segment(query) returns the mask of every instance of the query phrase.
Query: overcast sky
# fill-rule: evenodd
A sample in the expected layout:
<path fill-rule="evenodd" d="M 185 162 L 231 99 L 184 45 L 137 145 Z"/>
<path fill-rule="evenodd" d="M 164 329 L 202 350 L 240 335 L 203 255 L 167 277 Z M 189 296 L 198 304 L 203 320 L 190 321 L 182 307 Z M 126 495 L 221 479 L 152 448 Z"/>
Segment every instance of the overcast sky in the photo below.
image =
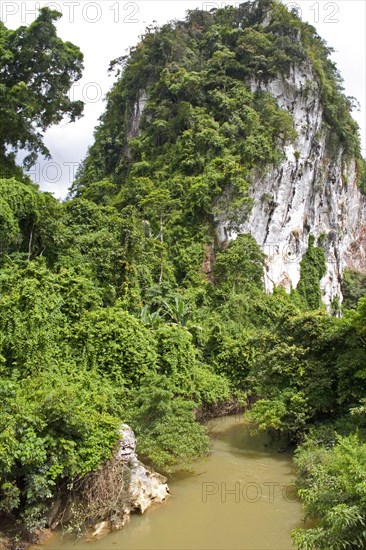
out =
<path fill-rule="evenodd" d="M 167 0 L 136 0 L 132 1 L 116 0 L 91 1 L 87 0 L 28 1 L 0 0 L 0 19 L 10 28 L 15 28 L 22 24 L 29 24 L 36 18 L 37 8 L 46 5 L 61 12 L 64 16 L 57 24 L 59 36 L 78 45 L 85 56 L 84 76 L 71 92 L 74 99 L 81 99 L 85 101 L 84 117 L 77 122 L 53 127 L 47 131 L 45 141 L 52 155 L 52 161 L 46 162 L 41 160 L 33 169 L 32 177 L 43 189 L 51 192 L 58 197 L 65 197 L 77 165 L 85 157 L 88 147 L 93 143 L 93 131 L 105 107 L 104 96 L 115 80 L 106 74 L 110 60 L 127 53 L 128 48 L 136 44 L 147 25 L 155 21 L 160 25 L 170 20 L 184 18 L 187 9 L 210 9 L 227 5 L 238 5 L 239 1 Z M 353 114 L 361 128 L 362 147 L 364 156 L 366 143 L 366 58 L 366 2 L 362 0 L 344 0 L 330 1 L 299 0 L 283 2 L 289 6 L 298 5 L 301 10 L 302 18 L 316 27 L 318 32 L 335 51 L 333 57 L 343 77 L 346 94 L 353 96 L 360 102 L 361 110 Z"/>

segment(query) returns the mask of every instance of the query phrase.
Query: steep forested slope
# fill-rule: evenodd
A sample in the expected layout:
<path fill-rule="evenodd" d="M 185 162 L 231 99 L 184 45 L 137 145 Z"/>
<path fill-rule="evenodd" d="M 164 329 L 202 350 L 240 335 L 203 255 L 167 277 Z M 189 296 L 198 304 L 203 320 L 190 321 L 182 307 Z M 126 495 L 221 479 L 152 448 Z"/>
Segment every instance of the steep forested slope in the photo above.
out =
<path fill-rule="evenodd" d="M 213 234 L 220 248 L 243 233 L 251 233 L 267 255 L 264 282 L 266 291 L 272 291 L 274 286 L 283 286 L 288 292 L 299 285 L 302 258 L 309 246 L 310 236 L 320 243 L 325 255 L 325 264 L 320 283 L 322 300 L 329 310 L 342 301 L 341 282 L 345 268 L 365 272 L 366 256 L 366 201 L 360 190 L 365 184 L 365 164 L 360 155 L 356 124 L 349 113 L 355 101 L 342 93 L 341 78 L 329 57 L 331 51 L 311 26 L 302 22 L 280 4 L 264 1 L 210 13 L 192 11 L 186 21 L 165 26 L 156 33 L 152 27 L 129 57 L 116 60 L 111 66 L 124 68 L 122 77 L 110 93 L 106 111 L 96 132 L 95 140 L 74 188 L 80 196 L 84 187 L 107 176 L 114 186 L 115 200 L 121 205 L 133 204 L 158 232 L 159 219 L 165 227 L 165 238 L 175 260 L 183 247 L 182 240 L 178 251 L 169 238 L 169 229 L 189 224 L 200 242 L 208 234 Z M 190 266 L 181 265 L 182 276 Z M 153 205 L 160 202 L 160 214 Z M 157 180 L 160 195 L 157 200 Z"/>
<path fill-rule="evenodd" d="M 255 182 L 282 163 L 298 136 L 292 111 L 282 107 L 265 87 L 275 78 L 286 78 L 296 66 L 310 66 L 320 97 L 327 159 L 341 150 L 343 166 L 357 166 L 358 187 L 364 186 L 364 161 L 360 158 L 357 126 L 350 115 L 351 101 L 343 95 L 338 74 L 329 57 L 329 50 L 313 29 L 276 2 L 262 0 L 210 13 L 192 10 L 184 21 L 149 30 L 129 56 L 112 63 L 122 74 L 108 96 L 108 106 L 68 199 L 61 204 L 29 182 L 6 154 L 6 144 L 42 150 L 38 137 L 1 137 L 3 152 L 0 204 L 0 472 L 0 513 L 20 519 L 30 531 L 45 524 L 51 503 L 61 494 L 73 493 L 87 474 L 94 471 L 112 455 L 121 422 L 129 421 L 138 436 L 141 455 L 158 467 L 170 471 L 207 452 L 207 438 L 195 415 L 232 403 L 252 406 L 246 414 L 254 428 L 285 432 L 292 443 L 306 441 L 297 456 L 303 496 L 310 514 L 320 521 L 319 528 L 294 534 L 299 547 L 359 548 L 365 539 L 364 443 L 365 347 L 366 302 L 363 277 L 349 272 L 344 289 L 348 308 L 341 319 L 327 314 L 322 304 L 320 282 L 326 270 L 325 240 L 307 229 L 307 249 L 301 258 L 298 289 L 274 288 L 273 294 L 264 293 L 265 253 L 248 232 L 220 242 L 216 222 L 225 216 L 227 230 L 235 232 L 251 212 Z M 339 315 L 339 304 L 333 302 L 333 312 Z M 329 499 L 329 484 L 337 488 Z M 61 105 L 74 113 L 77 106 Z M 7 86 L 0 72 L 2 91 Z M 28 117 L 38 117 L 36 109 Z"/>

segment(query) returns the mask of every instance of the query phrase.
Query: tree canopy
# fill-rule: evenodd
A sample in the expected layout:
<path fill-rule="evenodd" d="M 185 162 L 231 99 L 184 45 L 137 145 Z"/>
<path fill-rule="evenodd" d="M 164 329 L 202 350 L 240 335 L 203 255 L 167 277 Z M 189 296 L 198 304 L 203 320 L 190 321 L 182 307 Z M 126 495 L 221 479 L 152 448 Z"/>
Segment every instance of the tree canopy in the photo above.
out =
<path fill-rule="evenodd" d="M 71 100 L 68 93 L 71 86 L 81 78 L 83 66 L 83 56 L 78 47 L 69 42 L 63 42 L 57 35 L 55 23 L 61 16 L 59 12 L 43 7 L 37 19 L 28 27 L 22 26 L 14 30 L 7 29 L 0 21 L 0 154 L 5 156 L 9 146 L 12 150 L 26 149 L 29 153 L 24 162 L 29 167 L 35 160 L 39 152 L 48 157 L 49 152 L 43 141 L 43 132 L 53 124 L 57 124 L 67 115 L 72 122 L 82 114 L 83 102 Z"/>

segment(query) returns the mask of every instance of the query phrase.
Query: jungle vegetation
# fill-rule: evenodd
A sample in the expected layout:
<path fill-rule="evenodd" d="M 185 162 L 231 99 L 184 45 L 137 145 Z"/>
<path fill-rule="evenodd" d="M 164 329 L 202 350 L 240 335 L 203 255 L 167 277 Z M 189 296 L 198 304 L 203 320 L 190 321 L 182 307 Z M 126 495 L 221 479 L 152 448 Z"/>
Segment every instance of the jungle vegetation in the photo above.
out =
<path fill-rule="evenodd" d="M 296 139 L 291 113 L 280 109 L 270 94 L 250 91 L 250 79 L 265 80 L 287 73 L 294 64 L 311 64 L 324 108 L 324 132 L 330 131 L 329 154 L 342 147 L 345 158 L 357 157 L 362 166 L 357 126 L 351 115 L 352 101 L 343 94 L 340 77 L 329 57 L 331 51 L 313 28 L 276 1 L 261 0 L 212 12 L 188 11 L 186 19 L 158 28 L 150 27 L 130 54 L 111 63 L 119 78 L 108 95 L 107 107 L 68 199 L 62 202 L 39 190 L 14 162 L 16 149 L 28 149 L 27 166 L 41 153 L 47 154 L 42 137 L 45 129 L 66 115 L 72 120 L 81 115 L 83 105 L 69 101 L 67 91 L 81 75 L 82 55 L 77 47 L 58 38 L 53 23 L 60 14 L 44 8 L 34 24 L 11 32 L 0 22 L 0 446 L 0 514 L 13 515 L 30 531 L 43 525 L 51 502 L 112 456 L 121 422 L 128 422 L 138 435 L 140 456 L 167 473 L 208 452 L 208 438 L 195 416 L 201 408 L 231 401 L 252 405 L 245 415 L 253 428 L 285 433 L 295 443 L 299 490 L 307 514 L 317 522 L 314 528 L 293 533 L 298 548 L 355 549 L 366 545 L 365 423 L 366 357 L 366 302 L 364 278 L 349 271 L 344 278 L 345 303 L 342 317 L 332 317 L 323 309 L 319 284 L 325 265 L 323 245 L 310 237 L 309 249 L 302 262 L 300 286 L 289 295 L 279 288 L 268 296 L 263 289 L 264 254 L 250 235 L 242 235 L 230 243 L 217 243 L 214 220 L 224 211 L 233 225 L 252 208 L 249 189 L 254 173 L 281 161 L 284 145 Z M 148 98 L 138 133 L 131 130 L 134 106 L 145 94 Z"/>

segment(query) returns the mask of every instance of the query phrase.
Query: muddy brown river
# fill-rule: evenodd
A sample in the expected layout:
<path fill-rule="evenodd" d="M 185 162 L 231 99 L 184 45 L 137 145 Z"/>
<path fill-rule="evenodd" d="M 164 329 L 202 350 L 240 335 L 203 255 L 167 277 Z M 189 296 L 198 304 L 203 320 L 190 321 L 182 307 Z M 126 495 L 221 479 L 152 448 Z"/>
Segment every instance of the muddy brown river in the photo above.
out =
<path fill-rule="evenodd" d="M 294 493 L 293 480 L 294 476 L 290 454 L 278 452 L 276 448 L 268 446 L 266 436 L 251 436 L 239 416 L 215 419 L 209 423 L 212 436 L 212 452 L 207 459 L 196 463 L 191 473 L 179 473 L 169 480 L 171 496 L 165 503 L 151 508 L 143 515 L 133 515 L 129 524 L 122 531 L 113 533 L 98 541 L 92 542 L 80 541 L 76 544 L 56 537 L 46 545 L 47 550 L 182 550 L 221 549 L 263 550 L 267 549 L 286 550 L 293 549 L 289 530 L 302 525 L 303 514 L 301 505 Z"/>

